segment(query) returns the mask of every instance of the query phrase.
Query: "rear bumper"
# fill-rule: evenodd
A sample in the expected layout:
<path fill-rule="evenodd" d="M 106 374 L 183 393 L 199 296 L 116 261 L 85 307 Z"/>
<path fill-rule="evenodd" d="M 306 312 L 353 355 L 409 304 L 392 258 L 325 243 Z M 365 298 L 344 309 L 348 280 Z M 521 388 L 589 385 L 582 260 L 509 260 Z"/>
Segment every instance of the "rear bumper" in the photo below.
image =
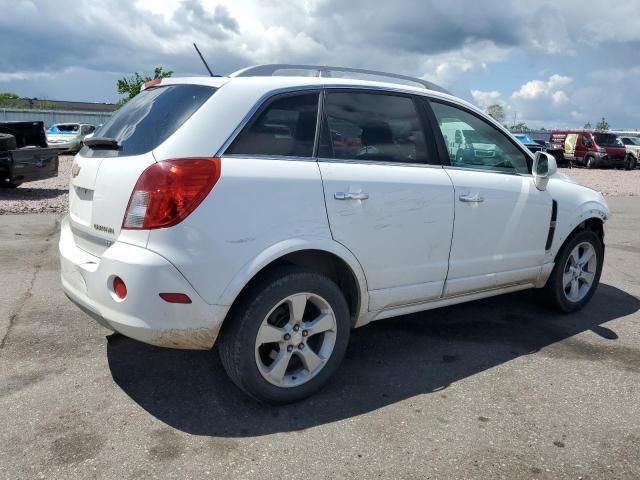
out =
<path fill-rule="evenodd" d="M 67 217 L 62 221 L 59 247 L 62 283 L 65 294 L 84 311 L 105 327 L 137 340 L 157 346 L 185 349 L 208 349 L 213 346 L 229 307 L 206 304 L 177 269 L 160 255 L 143 248 L 127 244 L 116 242 L 107 249 L 100 259 L 76 247 Z M 191 304 L 168 303 L 158 296 L 164 292 L 186 293 L 192 300 Z M 127 298 L 119 301 L 112 290 L 112 282 L 115 275 L 123 279 L 127 286 Z"/>

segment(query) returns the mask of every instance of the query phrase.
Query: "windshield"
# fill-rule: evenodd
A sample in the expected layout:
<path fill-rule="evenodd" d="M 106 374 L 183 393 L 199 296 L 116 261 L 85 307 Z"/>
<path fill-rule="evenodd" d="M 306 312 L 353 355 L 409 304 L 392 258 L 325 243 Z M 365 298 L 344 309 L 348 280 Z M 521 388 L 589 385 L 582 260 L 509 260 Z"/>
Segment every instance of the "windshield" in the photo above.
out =
<path fill-rule="evenodd" d="M 593 135 L 596 142 L 599 146 L 622 146 L 622 142 L 620 140 L 615 134 L 603 133 L 594 133 Z"/>
<path fill-rule="evenodd" d="M 640 146 L 640 138 L 632 137 L 628 137 L 624 143 L 628 145 L 633 145 Z"/>
<path fill-rule="evenodd" d="M 114 113 L 112 117 L 94 134 L 94 138 L 103 137 L 116 140 L 120 149 L 92 149 L 85 146 L 80 154 L 87 157 L 100 156 L 123 156 L 140 155 L 148 152 L 157 147 L 176 131 L 179 127 L 193 115 L 216 90 L 212 87 L 200 85 L 179 84 L 151 88 L 143 91 Z"/>
<path fill-rule="evenodd" d="M 48 133 L 63 134 L 74 133 L 78 133 L 80 129 L 79 124 L 57 124 L 52 126 L 48 129 Z"/>

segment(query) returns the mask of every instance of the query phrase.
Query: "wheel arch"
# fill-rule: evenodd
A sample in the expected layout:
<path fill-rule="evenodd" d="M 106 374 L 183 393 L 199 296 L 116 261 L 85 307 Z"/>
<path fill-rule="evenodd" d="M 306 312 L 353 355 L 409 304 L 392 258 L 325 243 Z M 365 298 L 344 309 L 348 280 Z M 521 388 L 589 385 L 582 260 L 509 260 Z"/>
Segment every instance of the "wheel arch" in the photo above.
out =
<path fill-rule="evenodd" d="M 245 265 L 226 288 L 218 304 L 233 306 L 252 285 L 275 268 L 284 265 L 296 265 L 325 275 L 334 280 L 344 294 L 348 304 L 353 326 L 357 325 L 360 318 L 368 309 L 368 298 L 366 280 L 361 266 L 353 254 L 343 246 L 331 240 L 317 242 L 305 240 L 289 240 L 270 247 Z"/>
<path fill-rule="evenodd" d="M 604 222 L 606 221 L 607 217 L 606 213 L 599 211 L 597 215 L 592 211 L 589 213 L 586 212 L 573 222 L 572 226 L 568 229 L 566 234 L 562 238 L 558 239 L 558 247 L 555 252 L 554 257 L 554 262 L 562 251 L 567 242 L 579 231 L 588 230 L 594 231 L 599 237 L 604 247 Z"/>

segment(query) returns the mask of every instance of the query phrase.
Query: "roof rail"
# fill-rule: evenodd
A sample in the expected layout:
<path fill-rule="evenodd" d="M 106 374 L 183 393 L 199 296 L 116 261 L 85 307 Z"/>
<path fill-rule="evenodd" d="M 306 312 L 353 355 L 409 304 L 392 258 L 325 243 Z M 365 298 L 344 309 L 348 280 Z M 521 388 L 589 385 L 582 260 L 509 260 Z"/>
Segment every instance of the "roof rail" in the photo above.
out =
<path fill-rule="evenodd" d="M 316 77 L 332 77 L 331 72 L 352 73 L 377 76 L 400 80 L 417 84 L 427 89 L 443 93 L 450 94 L 447 90 L 431 82 L 419 78 L 391 73 L 344 67 L 320 66 L 310 65 L 288 64 L 268 64 L 249 67 L 236 71 L 229 76 L 234 77 L 269 76 L 278 76 L 277 71 L 288 70 L 300 70 L 316 72 Z"/>

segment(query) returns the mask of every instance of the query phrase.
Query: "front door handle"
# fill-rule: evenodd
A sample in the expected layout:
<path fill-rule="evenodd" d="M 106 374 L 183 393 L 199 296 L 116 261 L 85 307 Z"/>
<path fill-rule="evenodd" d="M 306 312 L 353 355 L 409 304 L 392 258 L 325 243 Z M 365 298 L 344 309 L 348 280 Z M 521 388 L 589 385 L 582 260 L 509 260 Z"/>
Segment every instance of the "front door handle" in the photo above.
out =
<path fill-rule="evenodd" d="M 336 192 L 333 197 L 337 200 L 365 200 L 369 198 L 369 194 L 362 192 L 357 193 L 351 192 Z"/>
<path fill-rule="evenodd" d="M 460 195 L 459 198 L 460 201 L 470 203 L 480 203 L 484 201 L 484 198 L 477 194 L 467 194 L 465 195 Z"/>

